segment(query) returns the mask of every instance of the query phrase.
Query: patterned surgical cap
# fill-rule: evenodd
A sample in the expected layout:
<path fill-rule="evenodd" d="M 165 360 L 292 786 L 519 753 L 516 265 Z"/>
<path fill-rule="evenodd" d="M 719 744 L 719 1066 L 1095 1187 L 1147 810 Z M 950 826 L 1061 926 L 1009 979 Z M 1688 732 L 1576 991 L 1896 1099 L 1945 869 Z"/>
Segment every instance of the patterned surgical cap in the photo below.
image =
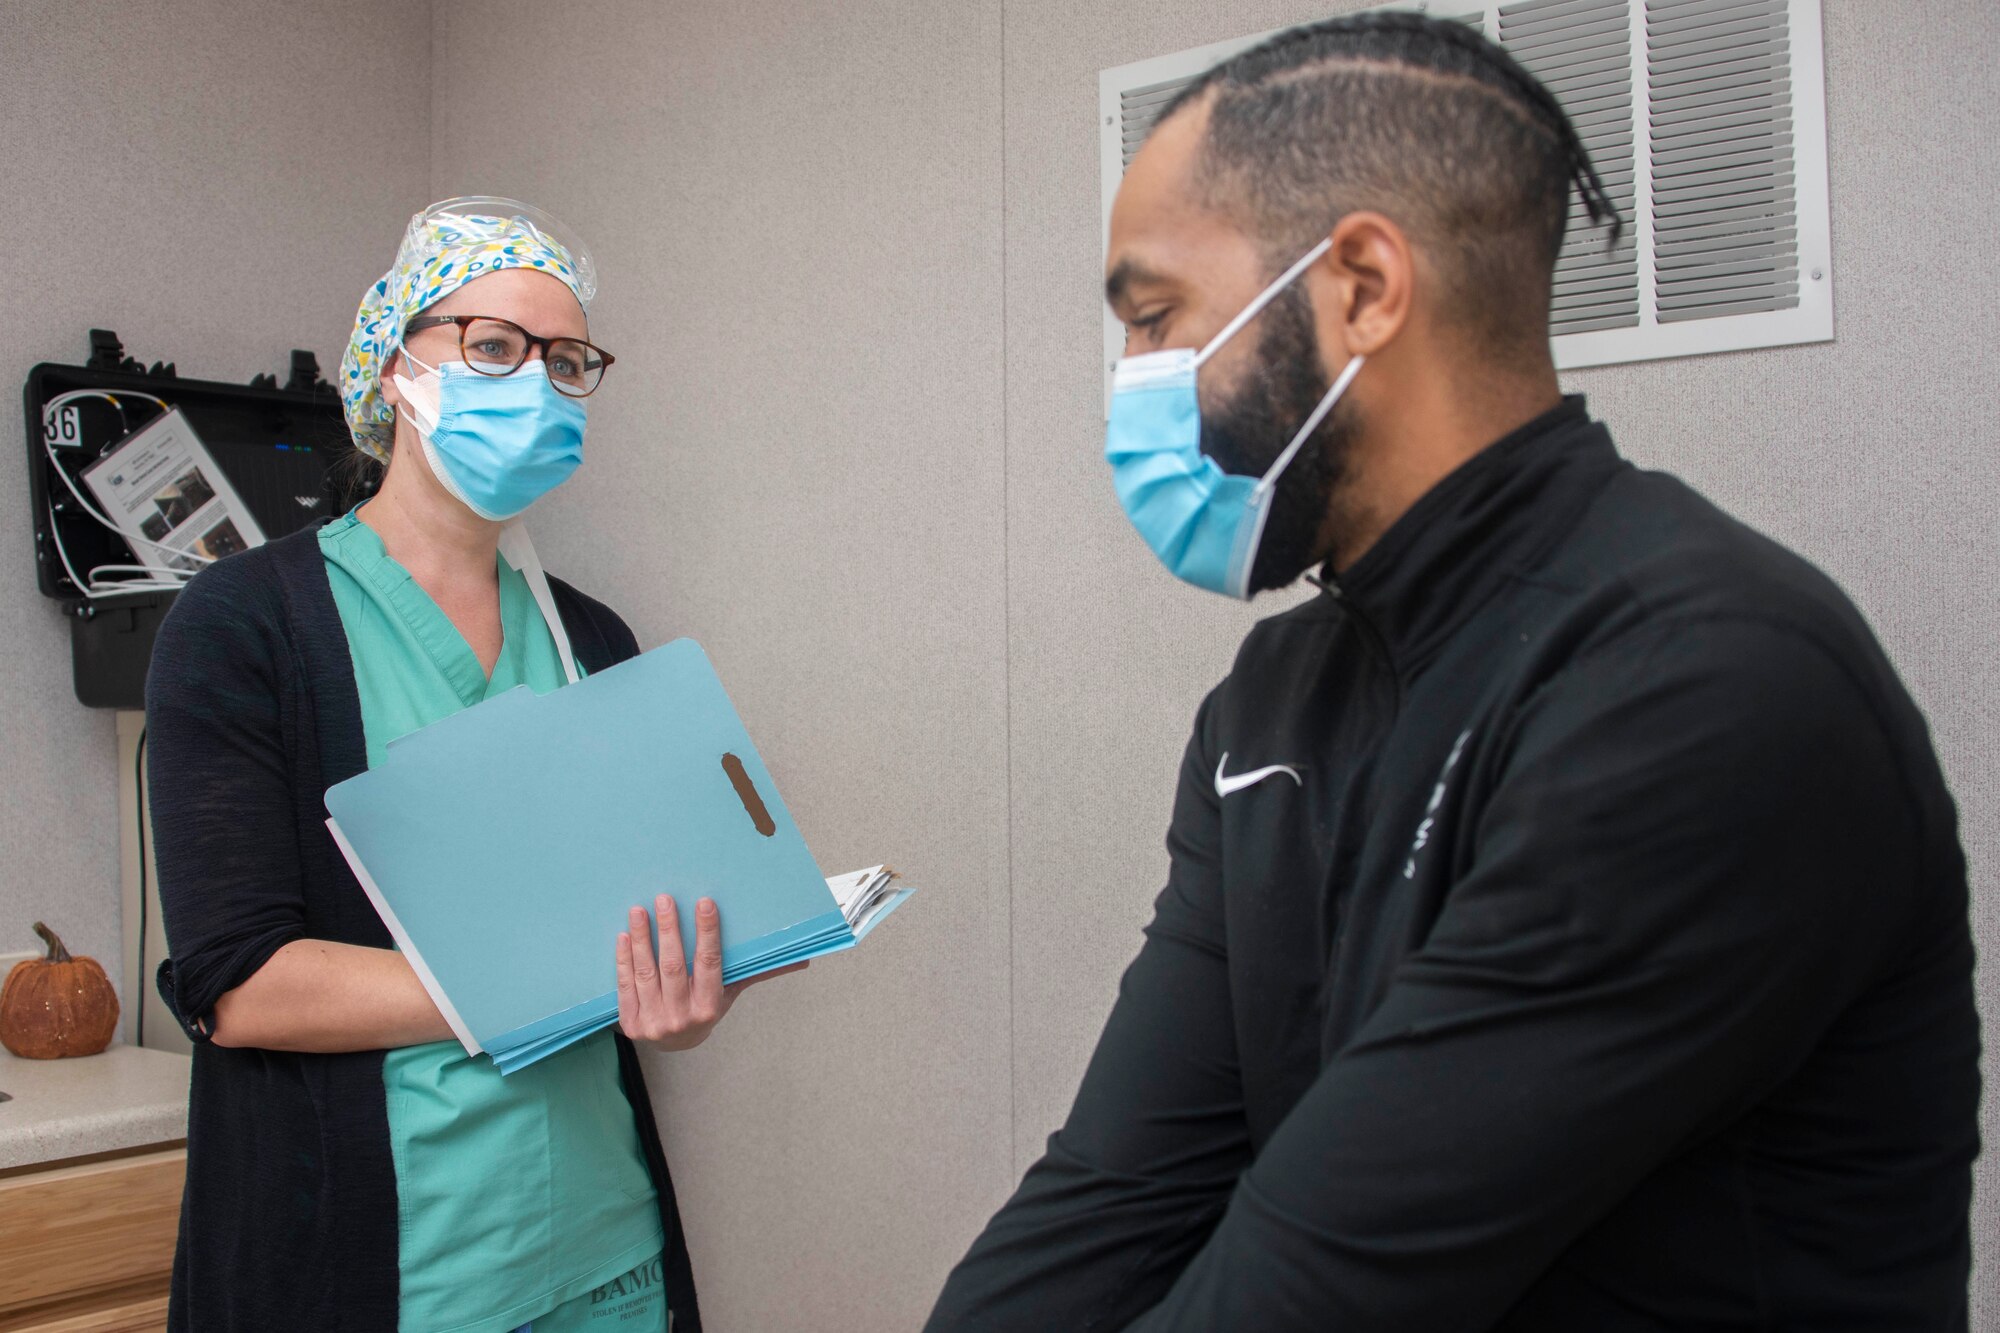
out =
<path fill-rule="evenodd" d="M 394 411 L 381 395 L 382 370 L 401 347 L 405 325 L 419 313 L 472 279 L 507 268 L 538 268 L 562 280 L 586 309 L 596 292 L 595 268 L 587 251 L 556 220 L 531 206 L 503 198 L 454 198 L 433 205 L 413 217 L 393 266 L 363 297 L 342 363 L 340 385 L 346 418 L 357 448 L 386 463 L 393 439 Z M 566 244 L 551 233 L 565 233 Z"/>

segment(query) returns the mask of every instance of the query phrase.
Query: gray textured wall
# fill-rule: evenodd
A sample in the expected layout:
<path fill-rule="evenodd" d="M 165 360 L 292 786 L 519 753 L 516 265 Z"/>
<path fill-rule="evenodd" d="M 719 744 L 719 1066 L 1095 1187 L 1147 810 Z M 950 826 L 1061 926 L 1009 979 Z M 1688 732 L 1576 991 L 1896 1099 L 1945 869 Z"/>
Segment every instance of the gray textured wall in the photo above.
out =
<path fill-rule="evenodd" d="M 386 263 L 403 219 L 423 198 L 478 190 L 540 199 L 591 238 L 607 282 L 592 325 L 623 360 L 593 409 L 592 464 L 537 516 L 548 563 L 621 608 L 648 643 L 688 633 L 708 646 L 828 869 L 893 858 L 928 889 L 867 951 L 753 993 L 708 1048 L 652 1065 L 713 1325 L 727 1333 L 911 1328 L 956 1256 L 1062 1115 L 1160 879 L 1172 774 L 1193 711 L 1253 615 L 1175 586 L 1124 528 L 1101 466 L 1095 80 L 1099 68 L 1345 7 L 1278 0 L 1113 5 L 1100 0 L 590 3 L 566 26 L 535 5 L 287 7 L 213 3 L 0 8 L 0 213 L 25 260 L 0 268 L 0 360 L 75 359 L 90 323 L 116 326 L 136 355 L 176 359 L 187 373 L 244 380 L 306 344 L 331 363 L 362 285 Z M 2000 946 L 2000 685 L 1993 356 L 2000 281 L 1980 258 L 2000 115 L 1977 53 L 1995 50 L 2000 14 L 1979 0 L 1904 5 L 1826 0 L 1838 343 L 1575 375 L 1634 458 L 1672 470 L 1829 568 L 1870 615 L 1930 717 L 1964 817 L 1982 946 Z M 20 501 L 0 514 L 17 575 L 0 594 L 0 757 L 0 950 L 24 946 L 31 919 L 78 920 L 79 948 L 116 956 L 113 731 L 69 696 L 66 626 L 30 589 L 28 517 Z M 1984 1172 L 1977 1252 L 2000 1253 L 2000 1173 Z M 1976 1274 L 1974 1328 L 2000 1333 L 2000 1272 Z M 563 110 L 493 128 L 492 106 L 525 98 Z M 0 394 L 0 441 L 21 439 L 18 399 Z M 1981 996 L 2000 1020 L 2000 983 L 1988 969 Z"/>
<path fill-rule="evenodd" d="M 626 609 L 647 641 L 688 633 L 707 642 L 828 868 L 891 855 L 929 887 L 866 952 L 755 995 L 708 1049 L 654 1064 L 712 1320 L 725 1331 L 912 1327 L 951 1261 L 1061 1118 L 1161 878 L 1172 777 L 1193 711 L 1254 615 L 1174 585 L 1125 528 L 1100 461 L 1096 71 L 1113 65 L 1355 5 L 1268 0 L 761 3 L 591 6 L 590 34 L 514 43 L 499 24 L 437 12 L 437 190 L 519 190 L 568 215 L 596 242 L 608 283 L 595 325 L 625 361 L 593 421 L 593 463 L 540 520 L 546 554 Z M 2000 945 L 2000 765 L 1990 748 L 1999 706 L 1993 352 L 2000 283 L 1978 257 L 2000 120 L 1978 52 L 1995 50 L 2000 13 L 1979 0 L 1907 6 L 1826 0 L 1838 343 L 1589 372 L 1571 377 L 1640 462 L 1672 470 L 1829 568 L 1871 616 L 1933 722 L 1972 853 L 1981 944 Z M 499 137 L 468 113 L 476 85 L 571 89 L 579 119 Z M 2000 1330 L 2000 1277 L 1989 1264 L 1975 1276 L 1975 1329 Z M 2000 1249 L 1999 1176 L 1985 1172 L 1977 1251 Z M 1989 969 L 1981 995 L 2000 1019 L 2000 989 Z"/>
<path fill-rule="evenodd" d="M 119 928 L 117 770 L 113 715 L 82 708 L 72 695 L 68 622 L 36 590 L 19 384 L 35 362 L 81 363 L 90 326 L 115 328 L 133 357 L 174 362 L 186 376 L 246 382 L 256 373 L 285 372 L 292 347 L 313 349 L 330 375 L 365 283 L 381 272 L 394 248 L 394 218 L 421 205 L 428 182 L 428 15 L 394 0 L 286 8 L 284 24 L 255 0 L 67 1 L 0 4 L 0 225 L 9 253 L 0 270 L 0 571 L 0 918 L 0 953 L 36 947 L 30 923 L 42 918 L 118 974 Z"/>

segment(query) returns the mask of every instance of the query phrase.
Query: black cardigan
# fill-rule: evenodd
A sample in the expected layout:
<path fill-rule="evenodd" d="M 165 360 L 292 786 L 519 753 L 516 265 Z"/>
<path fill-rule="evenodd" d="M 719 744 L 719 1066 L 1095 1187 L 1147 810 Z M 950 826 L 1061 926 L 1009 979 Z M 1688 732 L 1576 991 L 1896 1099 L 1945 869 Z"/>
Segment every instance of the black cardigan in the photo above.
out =
<path fill-rule="evenodd" d="M 199 1332 L 394 1329 L 399 1310 L 398 1213 L 380 1051 L 325 1055 L 215 1047 L 203 1031 L 219 997 L 248 979 L 282 944 L 304 937 L 389 948 L 392 940 L 325 829 L 324 791 L 367 767 L 363 727 L 348 645 L 313 526 L 212 565 L 184 589 L 159 632 L 147 685 L 147 765 L 161 901 L 172 960 L 160 968 L 159 989 L 194 1041 L 187 1171 L 168 1327 Z M 671 1182 L 636 1053 L 619 1035 L 619 1068 L 658 1194 L 665 1233 L 665 1280 L 678 1333 L 700 1330 L 691 1270 Z M 612 611 L 556 579 L 549 581 L 579 664 L 598 672 L 637 653 L 634 635 Z"/>

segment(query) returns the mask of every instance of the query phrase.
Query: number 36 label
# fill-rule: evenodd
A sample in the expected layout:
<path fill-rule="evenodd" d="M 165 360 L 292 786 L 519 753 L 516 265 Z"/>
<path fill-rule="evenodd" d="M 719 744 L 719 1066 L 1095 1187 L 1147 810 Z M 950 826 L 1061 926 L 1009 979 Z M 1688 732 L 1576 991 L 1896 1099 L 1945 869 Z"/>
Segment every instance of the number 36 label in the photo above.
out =
<path fill-rule="evenodd" d="M 45 408 L 44 415 L 45 437 L 49 446 L 55 448 L 65 447 L 72 448 L 82 448 L 80 416 L 78 408 L 73 404 L 50 410 Z"/>

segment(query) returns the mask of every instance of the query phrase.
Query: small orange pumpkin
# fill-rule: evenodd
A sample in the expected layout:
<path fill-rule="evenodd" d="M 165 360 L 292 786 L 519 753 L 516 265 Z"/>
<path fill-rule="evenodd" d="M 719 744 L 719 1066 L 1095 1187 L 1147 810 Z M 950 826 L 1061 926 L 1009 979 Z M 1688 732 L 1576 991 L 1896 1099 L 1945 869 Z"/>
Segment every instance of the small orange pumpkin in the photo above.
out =
<path fill-rule="evenodd" d="M 74 958 L 48 926 L 37 922 L 33 928 L 48 946 L 48 958 L 26 960 L 15 965 L 0 986 L 0 1044 L 16 1056 L 33 1060 L 95 1055 L 108 1047 L 118 1024 L 119 1006 L 114 988 L 101 965 L 89 957 Z"/>

